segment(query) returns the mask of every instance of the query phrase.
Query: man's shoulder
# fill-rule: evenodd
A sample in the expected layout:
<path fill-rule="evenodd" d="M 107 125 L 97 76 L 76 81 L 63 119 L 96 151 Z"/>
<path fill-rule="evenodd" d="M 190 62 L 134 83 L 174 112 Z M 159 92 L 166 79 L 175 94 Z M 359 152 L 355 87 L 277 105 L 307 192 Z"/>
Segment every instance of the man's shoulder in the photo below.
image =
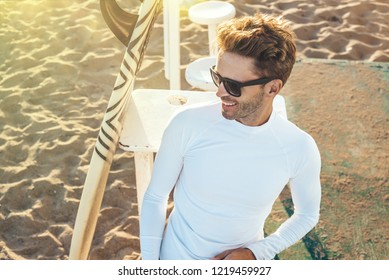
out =
<path fill-rule="evenodd" d="M 219 109 L 220 105 L 218 101 L 217 102 L 213 101 L 214 102 L 207 102 L 192 104 L 184 106 L 178 110 L 176 112 L 173 117 L 177 122 L 181 120 L 186 122 L 189 121 L 192 123 L 199 122 L 208 122 L 211 120 L 220 118 L 221 114 Z"/>
<path fill-rule="evenodd" d="M 286 154 L 288 158 L 291 165 L 292 177 L 295 177 L 301 170 L 307 166 L 315 166 L 319 171 L 321 164 L 321 158 L 319 149 L 316 142 L 312 136 L 306 131 L 302 129 L 295 124 L 290 121 L 284 119 L 277 122 L 278 125 L 275 133 L 279 142 L 281 147 Z"/>
<path fill-rule="evenodd" d="M 221 117 L 220 109 L 220 105 L 216 102 L 209 102 L 205 103 L 200 103 L 192 104 L 184 106 L 176 111 L 168 123 L 165 131 L 173 131 L 177 134 L 183 139 L 188 139 L 197 135 L 217 123 L 218 123 Z"/>
<path fill-rule="evenodd" d="M 306 131 L 301 128 L 297 125 L 289 120 L 279 117 L 277 119 L 277 123 L 275 131 L 279 139 L 286 145 L 298 145 L 296 146 L 316 145 L 315 141 L 311 135 Z"/>

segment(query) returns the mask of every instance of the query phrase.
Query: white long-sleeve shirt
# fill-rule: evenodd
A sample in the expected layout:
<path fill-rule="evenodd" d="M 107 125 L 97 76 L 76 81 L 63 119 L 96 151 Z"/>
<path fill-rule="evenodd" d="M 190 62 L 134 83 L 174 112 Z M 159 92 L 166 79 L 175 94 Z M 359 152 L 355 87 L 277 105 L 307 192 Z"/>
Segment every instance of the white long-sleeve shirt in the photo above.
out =
<path fill-rule="evenodd" d="M 320 178 L 321 161 L 318 149 L 312 137 L 273 111 L 267 123 L 257 127 L 246 126 L 236 121 L 224 119 L 220 111 L 220 102 L 191 106 L 175 115 L 165 130 L 161 145 L 156 158 L 152 178 L 144 198 L 140 221 L 141 254 L 143 259 L 209 259 L 226 250 L 240 248 L 249 248 L 257 259 L 270 259 L 303 237 L 318 221 L 321 195 Z M 272 206 L 282 190 L 289 181 L 295 210 L 293 215 L 280 226 L 277 231 L 265 238 L 263 231 L 265 220 L 271 211 Z M 174 187 L 174 208 L 165 227 L 167 204 L 169 194 Z"/>

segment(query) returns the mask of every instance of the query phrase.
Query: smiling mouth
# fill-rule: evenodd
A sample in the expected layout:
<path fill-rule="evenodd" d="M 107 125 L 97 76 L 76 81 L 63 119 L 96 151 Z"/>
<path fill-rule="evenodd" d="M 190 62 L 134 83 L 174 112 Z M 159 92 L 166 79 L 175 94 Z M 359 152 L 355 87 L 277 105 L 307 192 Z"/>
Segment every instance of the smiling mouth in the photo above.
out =
<path fill-rule="evenodd" d="M 223 101 L 222 100 L 222 104 L 227 107 L 231 107 L 237 105 L 237 104 L 238 103 L 234 102 L 229 101 L 231 102 Z"/>

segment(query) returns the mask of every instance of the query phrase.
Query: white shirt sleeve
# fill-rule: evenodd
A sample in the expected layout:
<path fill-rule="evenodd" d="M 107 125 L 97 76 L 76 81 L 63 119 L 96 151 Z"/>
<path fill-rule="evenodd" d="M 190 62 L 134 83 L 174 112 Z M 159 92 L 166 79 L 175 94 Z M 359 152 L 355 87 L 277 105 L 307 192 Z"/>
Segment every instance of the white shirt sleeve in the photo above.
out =
<path fill-rule="evenodd" d="M 319 151 L 313 139 L 310 136 L 304 147 L 298 153 L 303 156 L 299 161 L 295 163 L 295 176 L 290 181 L 290 186 L 294 208 L 294 214 L 279 227 L 277 231 L 263 239 L 247 246 L 254 254 L 258 260 L 273 259 L 275 255 L 297 242 L 313 228 L 317 223 L 319 219 L 321 192 L 320 178 L 321 162 Z"/>
<path fill-rule="evenodd" d="M 159 260 L 161 243 L 166 219 L 167 204 L 169 195 L 176 183 L 182 168 L 183 160 L 183 154 L 181 142 L 183 141 L 182 133 L 180 126 L 174 125 L 181 120 L 177 119 L 172 120 L 165 130 L 159 151 L 158 152 L 155 161 L 153 172 L 150 183 L 144 197 L 140 219 L 140 233 L 141 255 L 143 260 Z"/>

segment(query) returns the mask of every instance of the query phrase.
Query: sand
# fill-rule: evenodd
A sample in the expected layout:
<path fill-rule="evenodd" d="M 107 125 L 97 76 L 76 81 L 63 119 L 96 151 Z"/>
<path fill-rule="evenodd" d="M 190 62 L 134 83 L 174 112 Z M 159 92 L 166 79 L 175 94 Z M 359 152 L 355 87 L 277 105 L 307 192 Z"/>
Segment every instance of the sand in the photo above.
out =
<path fill-rule="evenodd" d="M 52 1 L 48 0 L 22 1 L 0 1 L 0 259 L 67 259 L 79 201 L 97 135 L 125 49 L 107 27 L 100 13 L 98 1 L 92 0 Z M 334 259 L 373 259 L 388 258 L 387 236 L 388 170 L 388 93 L 387 84 L 382 84 L 374 99 L 356 84 L 354 96 L 343 96 L 339 93 L 348 85 L 347 77 L 330 75 L 331 69 L 318 63 L 315 67 L 322 70 L 318 75 L 329 75 L 328 83 L 317 85 L 312 80 L 293 78 L 286 93 L 289 117 L 313 135 L 322 151 L 323 163 L 323 215 L 317 233 Z M 246 1 L 229 1 L 237 8 L 237 15 L 252 14 L 257 11 L 282 15 L 291 22 L 296 33 L 299 59 L 336 59 L 371 62 L 389 62 L 389 3 L 385 0 L 363 1 L 347 0 L 285 1 Z M 133 156 L 118 149 L 110 173 L 90 254 L 90 259 L 139 259 L 139 232 Z M 156 23 L 135 87 L 140 88 L 169 88 L 163 72 L 163 24 L 161 15 Z M 182 72 L 188 63 L 208 54 L 206 27 L 191 23 L 183 6 L 181 12 Z M 335 94 L 329 98 L 319 97 L 320 92 L 307 92 L 307 87 L 334 87 Z M 365 229 L 358 213 L 381 204 L 378 217 L 366 215 L 362 219 L 371 221 Z M 359 199 L 348 199 L 354 187 L 371 186 Z M 120 0 L 122 7 L 129 7 L 138 1 Z M 329 220 L 343 220 L 345 216 L 348 223 L 330 224 Z M 343 245 L 347 241 L 356 247 L 346 251 Z M 343 206 L 334 205 L 334 198 L 342 198 Z M 383 249 L 380 254 L 363 246 Z M 182 89 L 191 88 L 182 78 Z M 316 106 L 312 100 L 319 100 L 323 106 Z M 349 104 L 341 109 L 333 104 Z M 295 78 L 302 68 L 296 67 Z M 314 106 L 314 114 L 309 110 L 309 106 Z"/>

